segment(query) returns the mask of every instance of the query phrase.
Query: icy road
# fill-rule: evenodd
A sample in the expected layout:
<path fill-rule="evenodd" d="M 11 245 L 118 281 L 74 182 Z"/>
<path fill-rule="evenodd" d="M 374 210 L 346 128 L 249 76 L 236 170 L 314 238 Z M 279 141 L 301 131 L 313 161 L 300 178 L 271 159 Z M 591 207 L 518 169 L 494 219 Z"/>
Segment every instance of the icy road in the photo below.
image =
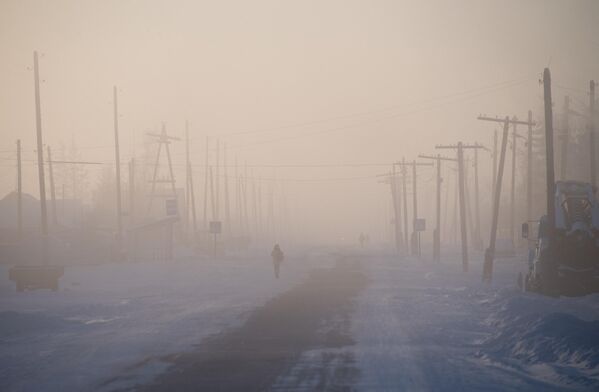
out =
<path fill-rule="evenodd" d="M 0 391 L 228 391 L 299 390 L 424 391 L 527 391 L 599 390 L 599 296 L 553 299 L 520 292 L 515 288 L 516 276 L 524 264 L 521 258 L 498 261 L 493 285 L 480 284 L 480 255 L 473 255 L 469 273 L 463 274 L 456 254 L 445 257 L 442 263 L 399 257 L 374 249 L 315 249 L 290 255 L 282 267 L 281 279 L 274 279 L 268 252 L 218 260 L 178 260 L 172 263 L 116 264 L 67 268 L 59 293 L 42 291 L 15 293 L 6 268 L 0 269 Z"/>

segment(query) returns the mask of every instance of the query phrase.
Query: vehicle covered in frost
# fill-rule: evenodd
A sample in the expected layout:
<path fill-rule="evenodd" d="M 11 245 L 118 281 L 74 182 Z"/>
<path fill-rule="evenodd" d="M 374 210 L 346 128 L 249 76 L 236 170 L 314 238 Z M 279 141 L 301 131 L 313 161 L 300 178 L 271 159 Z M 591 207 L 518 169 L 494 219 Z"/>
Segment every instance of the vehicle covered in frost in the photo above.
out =
<path fill-rule="evenodd" d="M 535 249 L 529 254 L 529 270 L 524 281 L 524 288 L 528 291 L 534 291 L 549 295 L 558 295 L 577 296 L 599 291 L 599 205 L 592 186 L 587 183 L 575 181 L 556 181 L 554 204 L 555 212 L 555 219 L 554 244 L 550 244 L 548 219 L 544 215 L 540 220 L 538 230 L 538 237 L 535 243 Z M 523 236 L 528 237 L 528 224 L 524 223 L 523 228 Z"/>

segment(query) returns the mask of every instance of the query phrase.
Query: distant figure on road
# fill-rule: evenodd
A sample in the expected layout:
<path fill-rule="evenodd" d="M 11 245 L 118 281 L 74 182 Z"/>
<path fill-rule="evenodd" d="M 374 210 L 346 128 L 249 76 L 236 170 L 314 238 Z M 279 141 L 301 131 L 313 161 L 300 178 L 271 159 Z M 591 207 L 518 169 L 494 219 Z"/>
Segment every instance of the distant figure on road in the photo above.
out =
<path fill-rule="evenodd" d="M 279 244 L 275 244 L 275 245 L 271 253 L 271 255 L 273 262 L 275 276 L 278 280 L 279 276 L 280 266 L 284 259 L 284 254 L 280 248 Z"/>
<path fill-rule="evenodd" d="M 361 233 L 359 237 L 360 248 L 361 247 L 363 248 L 366 242 L 366 235 L 365 237 L 364 233 Z"/>

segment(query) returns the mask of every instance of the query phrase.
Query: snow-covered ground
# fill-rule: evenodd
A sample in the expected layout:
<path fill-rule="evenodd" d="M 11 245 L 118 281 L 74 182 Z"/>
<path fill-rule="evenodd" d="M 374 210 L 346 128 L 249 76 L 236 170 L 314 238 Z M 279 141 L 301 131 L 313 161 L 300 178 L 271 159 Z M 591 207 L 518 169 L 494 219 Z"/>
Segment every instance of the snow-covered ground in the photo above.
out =
<path fill-rule="evenodd" d="M 0 268 L 0 391 L 79 391 L 96 389 L 109 390 L 117 386 L 111 384 L 103 385 L 114 375 L 129 371 L 132 382 L 139 383 L 161 371 L 165 365 L 158 361 L 148 361 L 145 367 L 127 370 L 130 366 L 143 360 L 189 350 L 207 336 L 243 323 L 253 309 L 302 280 L 317 258 L 320 264 L 328 256 L 315 253 L 297 258 L 291 257 L 282 265 L 281 279 L 275 280 L 268 250 L 263 255 L 258 253 L 221 260 L 182 260 L 169 263 L 135 263 L 72 267 L 66 268 L 59 292 L 39 291 L 15 292 L 14 284 L 8 280 L 8 268 Z"/>
<path fill-rule="evenodd" d="M 516 286 L 517 274 L 523 267 L 522 257 L 496 261 L 493 285 L 481 283 L 481 253 L 471 257 L 469 273 L 461 272 L 461 261 L 458 255 L 448 256 L 439 264 L 409 258 L 402 260 L 387 256 L 374 257 L 369 264 L 370 284 L 358 301 L 353 323 L 355 345 L 353 349 L 360 373 L 358 387 L 362 390 L 505 391 L 520 390 L 599 390 L 599 295 L 556 299 L 519 291 Z"/>
<path fill-rule="evenodd" d="M 348 385 L 357 390 L 424 391 L 599 390 L 599 295 L 556 299 L 519 291 L 516 287 L 517 273 L 525 266 L 521 258 L 497 260 L 492 285 L 481 283 L 481 254 L 472 254 L 469 273 L 462 273 L 459 254 L 447 254 L 441 263 L 399 257 L 377 249 L 343 249 L 342 253 L 357 261 L 368 282 L 353 299 L 348 321 L 341 321 L 341 332 L 351 335 L 344 344 L 307 349 L 275 382 L 275 390 L 286 390 L 286 382 L 298 384 L 307 367 L 313 369 L 301 384 L 307 390 L 320 386 Z M 161 356 L 194 350 L 207 336 L 242 325 L 254 309 L 298 285 L 313 268 L 331 266 L 338 258 L 338 249 L 301 251 L 284 263 L 281 279 L 275 280 L 267 251 L 219 260 L 181 260 L 170 263 L 116 264 L 67 268 L 59 293 L 40 291 L 16 293 L 5 268 L 0 270 L 0 390 L 25 391 L 110 390 L 149 382 L 168 366 Z"/>

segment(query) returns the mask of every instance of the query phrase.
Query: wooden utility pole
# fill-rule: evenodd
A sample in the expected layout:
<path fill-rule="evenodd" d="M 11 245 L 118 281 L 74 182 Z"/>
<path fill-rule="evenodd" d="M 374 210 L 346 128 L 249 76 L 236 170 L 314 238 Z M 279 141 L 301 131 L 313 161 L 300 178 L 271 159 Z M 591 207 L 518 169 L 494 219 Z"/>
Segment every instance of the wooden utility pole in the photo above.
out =
<path fill-rule="evenodd" d="M 569 124 L 570 102 L 570 97 L 565 95 L 564 100 L 564 110 L 562 127 L 563 127 L 559 137 L 560 141 L 561 150 L 560 165 L 560 180 L 565 180 L 567 176 L 567 161 L 568 155 L 569 133 Z"/>
<path fill-rule="evenodd" d="M 495 190 L 497 179 L 497 167 L 498 145 L 498 134 L 497 130 L 494 130 L 494 139 L 493 160 L 493 164 L 492 168 L 493 172 L 492 175 L 492 192 L 493 196 L 495 194 Z"/>
<path fill-rule="evenodd" d="M 394 164 L 402 166 L 402 173 L 404 178 L 403 182 L 404 188 L 404 203 L 406 218 L 405 224 L 406 235 L 408 230 L 407 225 L 407 210 L 405 188 L 406 166 L 411 166 L 412 168 L 413 203 L 413 220 L 411 249 L 411 253 L 420 257 L 421 253 L 420 242 L 420 231 L 416 231 L 416 222 L 418 218 L 418 206 L 417 202 L 418 198 L 417 193 L 417 166 L 433 166 L 433 163 L 422 163 L 414 161 L 412 162 L 406 162 L 403 158 L 401 162 L 397 162 Z"/>
<path fill-rule="evenodd" d="M 135 206 L 135 159 L 131 158 L 128 165 L 128 171 L 129 177 L 128 181 L 129 185 L 129 217 L 130 225 L 132 225 L 136 222 L 135 215 L 136 211 Z"/>
<path fill-rule="evenodd" d="M 117 254 L 120 259 L 122 249 L 122 198 L 121 187 L 120 164 L 119 136 L 118 119 L 118 106 L 117 87 L 113 85 L 114 122 L 115 153 L 116 179 L 116 192 L 117 214 L 117 234 L 116 243 Z"/>
<path fill-rule="evenodd" d="M 548 254 L 552 257 L 552 250 L 554 246 L 555 214 L 555 207 L 554 203 L 555 193 L 554 153 L 553 136 L 553 120 L 552 105 L 551 82 L 550 70 L 546 67 L 543 74 L 544 96 L 545 124 L 546 154 L 546 167 L 547 204 L 548 232 L 549 247 Z"/>
<path fill-rule="evenodd" d="M 217 220 L 216 203 L 215 196 L 214 183 L 214 179 L 213 170 L 212 166 L 209 166 L 209 184 L 210 188 L 211 208 L 212 213 L 211 218 L 213 220 Z"/>
<path fill-rule="evenodd" d="M 231 223 L 230 208 L 229 185 L 228 169 L 227 150 L 227 146 L 228 145 L 224 144 L 224 160 L 223 164 L 224 180 L 224 197 L 225 219 L 225 226 L 226 226 L 225 230 L 228 236 L 231 237 Z"/>
<path fill-rule="evenodd" d="M 509 117 L 506 116 L 503 131 L 501 150 L 499 165 L 497 176 L 497 180 L 495 188 L 495 193 L 493 197 L 493 206 L 489 246 L 485 253 L 485 258 L 483 266 L 483 281 L 489 282 L 492 280 L 493 266 L 496 242 L 499 209 L 501 193 L 502 181 L 504 170 L 509 128 Z"/>
<path fill-rule="evenodd" d="M 238 160 L 237 156 L 235 156 L 234 166 L 235 188 L 236 199 L 235 197 L 236 204 L 235 202 L 237 221 L 237 227 L 239 231 L 239 236 L 243 236 L 242 218 L 241 205 L 241 187 L 240 183 L 241 181 L 239 173 Z"/>
<path fill-rule="evenodd" d="M 204 187 L 203 210 L 203 219 L 206 231 L 209 229 L 209 222 L 207 213 L 208 203 L 208 188 L 209 174 L 208 170 L 209 166 L 209 138 L 210 137 L 206 136 L 205 149 L 205 157 L 204 174 L 205 172 L 204 179 Z"/>
<path fill-rule="evenodd" d="M 596 167 L 595 128 L 595 84 L 594 80 L 590 80 L 590 102 L 589 106 L 590 110 L 589 126 L 590 162 L 591 167 L 590 170 L 591 184 L 594 188 L 596 185 Z"/>
<path fill-rule="evenodd" d="M 532 198 L 533 176 L 533 128 L 532 111 L 528 110 L 528 120 L 527 155 L 527 217 L 528 221 L 532 221 Z M 529 244 L 531 243 L 529 240 Z"/>
<path fill-rule="evenodd" d="M 440 261 L 440 254 L 441 232 L 441 191 L 443 179 L 442 178 L 441 167 L 441 163 L 443 160 L 450 161 L 456 161 L 456 159 L 446 157 L 442 157 L 439 153 L 437 156 L 419 155 L 419 158 L 430 159 L 436 160 L 437 172 L 436 202 L 436 227 L 433 233 L 433 260 Z"/>
<path fill-rule="evenodd" d="M 397 190 L 397 184 L 396 165 L 395 162 L 392 166 L 392 172 L 389 178 L 389 183 L 391 192 L 393 208 L 394 216 L 394 235 L 396 250 L 399 255 L 403 247 L 403 236 L 401 228 L 401 206 L 399 202 L 399 196 Z"/>
<path fill-rule="evenodd" d="M 56 197 L 53 167 L 53 165 L 50 146 L 47 146 L 48 166 L 50 186 L 51 201 L 52 213 L 52 223 L 55 227 L 58 223 L 57 214 Z"/>
<path fill-rule="evenodd" d="M 512 120 L 508 118 L 508 125 L 511 124 L 514 126 L 513 137 L 513 148 L 514 146 L 512 157 L 512 193 L 510 199 L 511 199 L 510 224 L 510 232 L 512 243 L 515 244 L 515 227 L 514 206 L 515 198 L 515 156 L 516 138 L 525 138 L 516 132 L 516 125 L 527 125 L 529 128 L 529 133 L 532 134 L 532 126 L 537 125 L 532 119 L 532 112 L 529 111 L 529 117 L 527 121 L 519 121 L 515 116 Z M 494 122 L 505 124 L 505 120 L 497 117 L 477 116 L 478 120 Z M 532 181 L 529 186 L 532 188 Z"/>
<path fill-rule="evenodd" d="M 190 230 L 190 224 L 191 202 L 190 203 L 191 196 L 191 187 L 190 183 L 191 175 L 191 170 L 189 150 L 189 136 L 188 121 L 185 121 L 185 154 L 186 158 L 185 171 L 186 178 L 185 195 L 185 226 L 188 237 Z"/>
<path fill-rule="evenodd" d="M 458 154 L 459 186 L 460 212 L 462 248 L 462 252 L 463 270 L 465 273 L 468 269 L 468 253 L 467 238 L 465 210 L 465 192 L 464 169 L 463 146 L 462 142 L 459 142 L 457 150 Z"/>
<path fill-rule="evenodd" d="M 467 273 L 469 264 L 468 253 L 467 233 L 466 212 L 465 187 L 464 153 L 463 149 L 477 149 L 483 147 L 477 144 L 471 145 L 464 145 L 461 141 L 456 145 L 435 146 L 438 149 L 457 149 L 458 173 L 458 185 L 459 203 L 460 225 L 463 271 Z"/>
<path fill-rule="evenodd" d="M 516 154 L 517 150 L 516 146 L 517 140 L 517 124 L 513 122 L 512 145 L 512 160 L 510 198 L 510 240 L 514 249 L 517 243 L 515 231 L 515 188 L 516 166 Z M 512 120 L 517 122 L 517 118 L 514 116 Z"/>
<path fill-rule="evenodd" d="M 196 215 L 195 196 L 193 180 L 193 174 L 191 166 L 191 163 L 188 163 L 189 178 L 190 192 L 191 203 L 192 219 L 192 225 L 193 233 L 192 238 L 195 243 L 197 232 L 197 219 Z"/>
<path fill-rule="evenodd" d="M 479 188 L 478 163 L 478 149 L 474 149 L 474 177 L 475 209 L 475 243 L 474 245 L 475 249 L 481 251 L 483 246 L 482 241 L 481 235 L 480 214 Z"/>
<path fill-rule="evenodd" d="M 42 257 L 44 264 L 48 264 L 48 235 L 47 212 L 44 169 L 43 156 L 43 150 L 42 127 L 40 94 L 39 77 L 38 54 L 36 50 L 34 53 L 34 80 L 35 98 L 36 120 L 37 150 L 38 166 L 39 188 L 40 195 L 41 217 L 42 245 Z"/>
<path fill-rule="evenodd" d="M 216 220 L 220 220 L 220 139 L 216 139 L 216 175 L 214 180 L 214 184 L 216 188 L 216 204 L 215 202 L 216 210 Z"/>
<path fill-rule="evenodd" d="M 407 186 L 406 182 L 407 178 L 407 170 L 406 165 L 405 158 L 402 158 L 402 162 L 401 166 L 402 172 L 402 195 L 403 207 L 404 215 L 403 213 L 404 225 L 404 241 L 406 250 L 406 254 L 410 254 L 411 245 L 409 241 L 408 233 L 409 233 L 408 224 L 408 220 L 407 197 Z"/>
<path fill-rule="evenodd" d="M 17 217 L 18 237 L 21 241 L 23 233 L 22 210 L 22 172 L 21 149 L 21 141 L 19 138 L 16 143 L 17 147 Z"/>

